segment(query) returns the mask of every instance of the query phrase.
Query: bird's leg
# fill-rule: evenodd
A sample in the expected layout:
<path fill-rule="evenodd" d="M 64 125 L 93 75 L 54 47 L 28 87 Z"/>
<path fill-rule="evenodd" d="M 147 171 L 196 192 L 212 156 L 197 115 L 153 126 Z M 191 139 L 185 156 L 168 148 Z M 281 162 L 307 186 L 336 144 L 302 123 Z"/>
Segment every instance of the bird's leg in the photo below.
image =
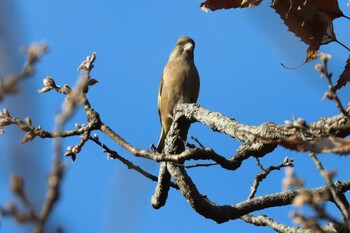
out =
<path fill-rule="evenodd" d="M 150 145 L 150 149 L 152 150 L 152 152 L 156 153 L 157 151 L 158 153 L 157 148 L 153 143 Z"/>

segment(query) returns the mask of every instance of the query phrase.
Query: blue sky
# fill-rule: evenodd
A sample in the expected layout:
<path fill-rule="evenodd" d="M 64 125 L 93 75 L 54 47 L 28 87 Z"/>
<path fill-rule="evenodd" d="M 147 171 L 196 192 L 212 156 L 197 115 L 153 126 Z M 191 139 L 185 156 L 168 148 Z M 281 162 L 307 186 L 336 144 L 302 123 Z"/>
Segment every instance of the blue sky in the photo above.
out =
<path fill-rule="evenodd" d="M 243 123 L 257 125 L 267 121 L 283 124 L 284 120 L 291 120 L 293 115 L 304 118 L 308 122 L 339 113 L 331 101 L 320 101 L 328 85 L 314 69 L 315 61 L 293 71 L 286 70 L 279 63 L 292 67 L 304 61 L 306 46 L 290 32 L 267 2 L 253 9 L 224 10 L 206 13 L 199 9 L 200 1 L 66 1 L 26 1 L 14 0 L 12 4 L 12 17 L 6 29 L 15 36 L 11 48 L 15 48 L 37 41 L 47 41 L 50 51 L 37 66 L 38 71 L 34 77 L 22 83 L 21 88 L 26 94 L 10 97 L 0 105 L 19 117 L 31 116 L 33 123 L 49 130 L 54 126 L 53 117 L 60 109 L 64 97 L 54 93 L 40 94 L 36 91 L 42 87 L 42 79 L 48 75 L 52 76 L 58 85 L 69 84 L 73 87 L 79 74 L 76 69 L 86 56 L 96 51 L 97 57 L 92 76 L 101 81 L 89 91 L 89 97 L 93 106 L 100 114 L 105 123 L 131 143 L 139 148 L 148 149 L 150 144 L 158 141 L 160 130 L 157 108 L 157 93 L 161 72 L 178 37 L 182 35 L 189 35 L 196 41 L 195 60 L 201 79 L 201 88 L 198 102 L 204 107 L 227 115 Z M 154 210 L 149 203 L 156 184 L 124 166 L 116 160 L 107 160 L 101 149 L 89 142 L 79 155 L 75 164 L 65 157 L 67 167 L 62 188 L 62 195 L 49 221 L 51 231 L 60 225 L 68 232 L 121 232 L 125 233 L 146 232 L 272 232 L 269 228 L 258 228 L 237 220 L 219 225 L 195 213 L 178 191 L 171 190 L 166 206 L 159 210 Z M 11 126 L 0 138 L 0 143 L 12 156 L 2 155 L 4 162 L 0 165 L 1 175 L 0 205 L 14 199 L 8 189 L 9 174 L 14 171 L 25 176 L 28 193 L 38 208 L 45 196 L 46 180 L 50 167 L 52 152 L 52 141 L 37 139 L 26 145 L 19 145 L 22 134 Z M 219 168 L 197 168 L 189 171 L 200 191 L 219 204 L 235 204 L 247 198 L 254 177 L 259 170 L 251 158 L 244 163 L 239 171 L 226 171 Z M 295 168 L 298 175 L 304 178 L 307 187 L 316 187 L 325 184 L 307 154 L 300 154 L 287 150 L 279 149 L 262 159 L 264 166 L 280 164 L 285 156 L 295 158 Z M 228 157 L 232 156 L 239 144 L 233 140 L 194 123 L 189 134 L 196 136 L 205 146 L 214 148 L 217 152 Z M 342 71 L 349 53 L 336 43 L 321 47 L 322 52 L 331 53 L 330 69 L 336 78 Z M 159 164 L 135 158 L 108 139 L 99 134 L 101 139 L 114 150 L 154 174 L 158 173 Z M 276 171 L 262 183 L 257 196 L 280 191 L 284 171 Z M 329 154 L 320 156 L 328 169 L 339 169 L 337 180 L 345 179 L 347 158 L 335 157 Z M 292 207 L 260 212 L 291 225 L 289 214 Z M 0 225 L 0 232 L 27 232 L 30 227 L 19 226 L 11 220 L 5 218 Z M 344 19 L 336 19 L 335 30 L 339 40 L 346 44 L 350 44 L 345 28 L 349 22 Z M 85 117 L 81 109 L 67 125 L 66 129 L 74 128 L 74 123 L 84 124 Z M 340 90 L 340 96 L 345 103 L 349 101 L 348 86 Z M 75 145 L 79 138 L 65 139 L 64 146 Z M 340 9 L 348 16 L 349 11 L 343 2 Z M 25 59 L 16 54 L 21 63 Z M 27 153 L 16 153 L 17 149 Z M 11 134 L 12 140 L 5 139 Z"/>

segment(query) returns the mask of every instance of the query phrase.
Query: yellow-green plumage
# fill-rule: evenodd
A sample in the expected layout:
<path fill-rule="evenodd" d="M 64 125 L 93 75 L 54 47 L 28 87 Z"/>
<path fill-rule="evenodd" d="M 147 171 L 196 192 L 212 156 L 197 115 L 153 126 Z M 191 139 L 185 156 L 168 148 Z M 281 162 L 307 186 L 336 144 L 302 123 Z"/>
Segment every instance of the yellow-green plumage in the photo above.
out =
<path fill-rule="evenodd" d="M 162 152 L 166 136 L 170 129 L 173 119 L 173 110 L 177 103 L 195 103 L 198 98 L 200 84 L 199 75 L 194 62 L 194 55 L 193 55 L 195 44 L 191 37 L 183 36 L 178 39 L 175 47 L 172 52 L 162 74 L 158 97 L 158 111 L 162 128 L 160 137 L 157 148 L 158 152 Z"/>

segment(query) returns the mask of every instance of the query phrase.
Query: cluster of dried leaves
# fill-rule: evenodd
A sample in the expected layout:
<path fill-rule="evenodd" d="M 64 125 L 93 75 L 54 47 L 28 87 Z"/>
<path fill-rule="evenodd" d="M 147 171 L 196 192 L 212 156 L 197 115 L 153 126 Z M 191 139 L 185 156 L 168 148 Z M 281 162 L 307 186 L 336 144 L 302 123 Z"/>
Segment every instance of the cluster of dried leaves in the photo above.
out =
<path fill-rule="evenodd" d="M 318 51 L 321 45 L 327 44 L 331 42 L 336 42 L 349 51 L 350 49 L 337 40 L 333 25 L 334 20 L 341 17 L 349 19 L 349 17 L 343 14 L 338 5 L 338 0 L 272 0 L 271 6 L 280 16 L 289 30 L 293 33 L 309 46 L 306 53 L 306 58 L 304 64 L 318 57 Z M 244 8 L 257 7 L 263 0 L 223 0 L 219 1 L 215 0 L 207 0 L 199 6 L 207 13 L 208 9 L 214 11 L 221 9 Z M 346 85 L 350 80 L 350 58 L 349 58 L 346 66 L 337 83 L 334 87 L 335 91 Z"/>

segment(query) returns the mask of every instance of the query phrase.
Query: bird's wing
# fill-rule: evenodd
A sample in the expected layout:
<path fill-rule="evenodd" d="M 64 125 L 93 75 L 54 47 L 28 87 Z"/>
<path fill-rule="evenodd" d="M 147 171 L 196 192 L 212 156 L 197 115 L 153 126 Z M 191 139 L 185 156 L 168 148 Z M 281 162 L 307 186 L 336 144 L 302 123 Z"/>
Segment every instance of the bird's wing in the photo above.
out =
<path fill-rule="evenodd" d="M 160 110 L 161 104 L 162 91 L 163 85 L 163 74 L 162 74 L 159 88 L 158 97 L 158 112 L 160 119 L 161 125 L 162 123 Z"/>

